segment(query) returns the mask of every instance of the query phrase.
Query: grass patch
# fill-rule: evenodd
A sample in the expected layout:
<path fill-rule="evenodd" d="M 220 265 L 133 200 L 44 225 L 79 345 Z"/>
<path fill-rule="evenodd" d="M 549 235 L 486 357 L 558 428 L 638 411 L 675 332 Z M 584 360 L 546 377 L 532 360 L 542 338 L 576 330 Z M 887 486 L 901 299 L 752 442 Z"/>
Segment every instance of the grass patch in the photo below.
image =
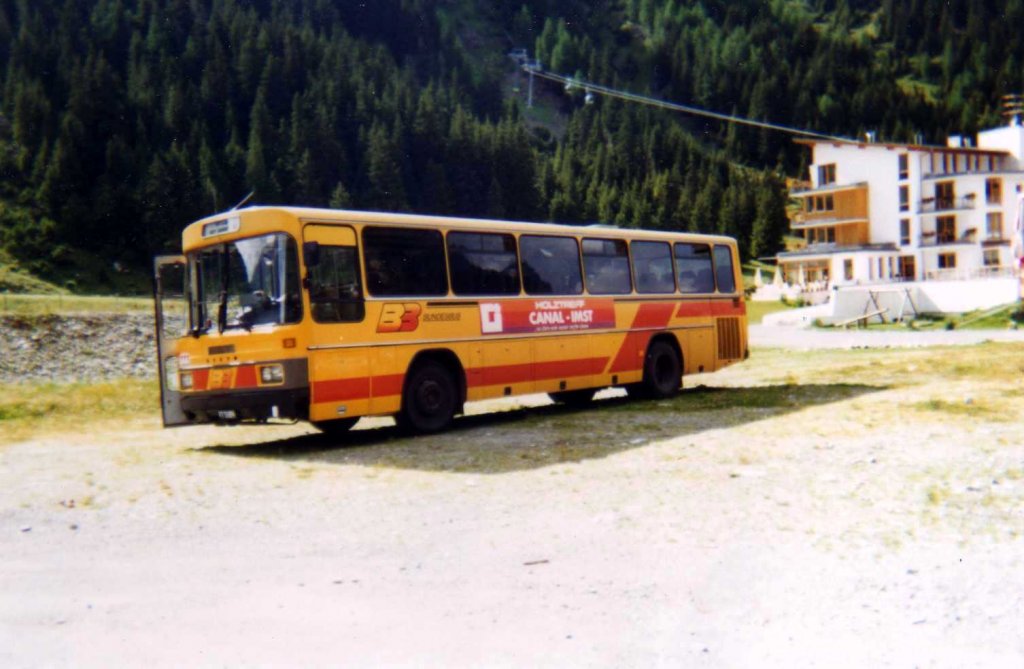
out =
<path fill-rule="evenodd" d="M 796 308 L 781 301 L 760 302 L 756 302 L 748 300 L 746 304 L 747 315 L 749 324 L 760 324 L 765 315 L 794 308 Z"/>
<path fill-rule="evenodd" d="M 31 383 L 0 385 L 0 443 L 10 443 L 42 432 L 80 429 L 86 425 L 106 421 L 118 421 L 146 415 L 155 416 L 159 411 L 159 391 L 156 380 L 125 379 L 118 381 L 95 384 L 77 383 L 66 384 L 46 383 Z"/>
<path fill-rule="evenodd" d="M 149 313 L 153 311 L 153 302 L 151 298 L 136 297 L 71 295 L 66 293 L 50 294 L 6 294 L 0 294 L 0 314 L 37 315 L 80 313 Z"/>

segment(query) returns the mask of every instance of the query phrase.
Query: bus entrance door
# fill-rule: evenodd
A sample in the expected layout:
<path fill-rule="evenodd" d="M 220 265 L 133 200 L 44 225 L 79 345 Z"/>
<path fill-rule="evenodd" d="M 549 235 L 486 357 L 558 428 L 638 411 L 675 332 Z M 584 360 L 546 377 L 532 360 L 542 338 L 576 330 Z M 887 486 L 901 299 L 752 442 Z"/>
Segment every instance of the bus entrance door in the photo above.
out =
<path fill-rule="evenodd" d="M 369 413 L 371 378 L 367 347 L 372 341 L 366 318 L 366 313 L 355 230 L 349 226 L 312 223 L 303 227 L 303 250 L 313 326 L 310 332 L 309 374 L 311 391 L 310 418 L 313 422 L 340 419 Z"/>
<path fill-rule="evenodd" d="M 185 335 L 188 327 L 188 301 L 186 291 L 186 266 L 184 256 L 160 256 L 154 260 L 154 288 L 156 336 L 163 425 L 169 427 L 189 424 L 189 420 L 181 407 L 181 395 L 178 376 L 179 362 L 175 345 L 176 340 Z"/>

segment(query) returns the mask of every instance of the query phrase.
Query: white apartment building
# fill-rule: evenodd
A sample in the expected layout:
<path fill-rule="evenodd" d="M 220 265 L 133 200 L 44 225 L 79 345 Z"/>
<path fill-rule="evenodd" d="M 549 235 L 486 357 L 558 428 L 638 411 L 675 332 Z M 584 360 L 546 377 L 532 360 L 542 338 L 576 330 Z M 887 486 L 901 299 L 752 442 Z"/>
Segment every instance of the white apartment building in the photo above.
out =
<path fill-rule="evenodd" d="M 980 132 L 975 147 L 969 138 L 951 136 L 946 146 L 831 140 L 796 140 L 811 148 L 810 185 L 790 192 L 800 202 L 800 211 L 791 221 L 791 230 L 806 239 L 806 247 L 777 255 L 786 282 L 810 291 L 839 287 L 909 281 L 922 282 L 1016 276 L 1018 263 L 1011 248 L 1018 196 L 1024 186 L 1024 129 L 1016 116 L 1009 125 Z"/>

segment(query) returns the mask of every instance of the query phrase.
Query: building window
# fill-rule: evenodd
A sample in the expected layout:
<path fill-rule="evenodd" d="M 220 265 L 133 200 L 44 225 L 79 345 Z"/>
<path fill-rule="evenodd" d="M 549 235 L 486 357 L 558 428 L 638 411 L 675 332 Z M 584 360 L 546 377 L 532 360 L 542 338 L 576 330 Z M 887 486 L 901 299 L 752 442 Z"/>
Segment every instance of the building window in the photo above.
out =
<path fill-rule="evenodd" d="M 899 207 L 900 211 L 909 211 L 909 186 L 899 186 Z"/>
<path fill-rule="evenodd" d="M 1002 183 L 1000 178 L 991 178 L 986 180 L 985 186 L 986 200 L 987 204 L 1001 204 L 1002 198 Z"/>
<path fill-rule="evenodd" d="M 899 154 L 898 159 L 899 179 L 902 180 L 907 179 L 909 174 L 908 158 L 908 154 Z"/>
<path fill-rule="evenodd" d="M 955 194 L 954 182 L 950 181 L 936 183 L 935 188 L 936 201 L 935 210 L 943 210 L 952 209 L 954 204 Z"/>
<path fill-rule="evenodd" d="M 937 218 L 936 227 L 937 243 L 941 244 L 946 243 L 953 243 L 956 239 L 956 220 L 955 216 L 941 216 Z"/>
<path fill-rule="evenodd" d="M 938 255 L 938 265 L 939 269 L 952 269 L 956 267 L 956 253 L 942 253 Z"/>
<path fill-rule="evenodd" d="M 911 241 L 910 224 L 910 219 L 900 219 L 900 245 L 909 245 Z"/>
<path fill-rule="evenodd" d="M 833 227 L 829 227 L 825 229 L 826 237 L 826 243 L 835 243 L 836 239 L 836 229 Z"/>
<path fill-rule="evenodd" d="M 832 184 L 836 182 L 836 166 L 833 162 L 832 164 L 820 165 L 818 167 L 818 185 L 821 186 Z"/>
<path fill-rule="evenodd" d="M 986 214 L 986 230 L 987 238 L 991 240 L 999 240 L 1003 238 L 1003 220 L 1001 212 L 994 212 Z"/>
<path fill-rule="evenodd" d="M 847 259 L 843 261 L 844 280 L 849 281 L 853 280 L 853 259 Z"/>
<path fill-rule="evenodd" d="M 998 267 L 1000 264 L 1000 254 L 998 249 L 989 249 L 984 251 L 983 256 L 983 262 L 985 267 Z"/>
<path fill-rule="evenodd" d="M 814 211 L 814 198 L 810 197 L 806 199 L 806 211 L 809 213 Z"/>
<path fill-rule="evenodd" d="M 916 277 L 916 266 L 915 257 L 911 255 L 900 256 L 898 261 L 899 277 L 906 281 L 913 281 Z"/>
<path fill-rule="evenodd" d="M 834 211 L 834 197 L 831 195 L 827 195 L 825 198 L 825 211 Z"/>

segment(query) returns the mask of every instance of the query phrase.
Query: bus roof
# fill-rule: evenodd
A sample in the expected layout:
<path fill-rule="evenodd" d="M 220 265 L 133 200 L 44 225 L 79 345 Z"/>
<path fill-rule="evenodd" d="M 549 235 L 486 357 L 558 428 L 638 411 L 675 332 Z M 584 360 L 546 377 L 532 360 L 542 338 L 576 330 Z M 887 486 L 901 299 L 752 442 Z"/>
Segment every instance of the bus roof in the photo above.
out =
<path fill-rule="evenodd" d="M 577 225 L 452 217 L 445 216 L 283 206 L 256 206 L 220 213 L 204 218 L 187 226 L 183 235 L 186 248 L 201 246 L 203 241 L 202 229 L 206 224 L 235 217 L 244 218 L 257 214 L 281 215 L 294 219 L 298 222 L 328 222 L 362 224 L 390 224 L 437 228 L 533 233 L 538 234 L 583 235 L 607 238 L 654 239 L 676 238 L 681 239 L 698 239 L 702 241 L 727 244 L 736 242 L 733 238 L 720 235 L 616 227 L 598 223 Z"/>

